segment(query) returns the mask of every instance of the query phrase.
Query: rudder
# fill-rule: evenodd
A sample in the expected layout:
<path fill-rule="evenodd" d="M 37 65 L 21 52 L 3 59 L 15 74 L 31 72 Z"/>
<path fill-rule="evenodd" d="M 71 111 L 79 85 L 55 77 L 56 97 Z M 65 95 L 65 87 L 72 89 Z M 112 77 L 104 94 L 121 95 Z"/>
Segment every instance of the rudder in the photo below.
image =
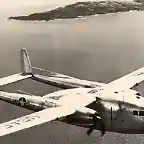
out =
<path fill-rule="evenodd" d="M 27 48 L 22 48 L 20 52 L 20 58 L 21 68 L 21 72 L 26 75 L 27 74 L 32 74 L 32 68 L 28 53 L 26 49 Z"/>

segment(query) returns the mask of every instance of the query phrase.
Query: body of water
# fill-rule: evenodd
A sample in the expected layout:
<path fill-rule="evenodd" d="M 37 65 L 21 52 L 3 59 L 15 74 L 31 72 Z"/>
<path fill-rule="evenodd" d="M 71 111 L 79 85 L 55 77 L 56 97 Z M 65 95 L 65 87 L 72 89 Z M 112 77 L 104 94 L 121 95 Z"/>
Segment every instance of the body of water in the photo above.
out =
<path fill-rule="evenodd" d="M 25 47 L 28 51 L 33 65 L 37 67 L 46 68 L 50 70 L 89 80 L 97 81 L 107 83 L 137 69 L 144 66 L 144 12 L 127 12 L 111 15 L 90 16 L 81 19 L 61 20 L 57 20 L 46 22 L 32 22 L 12 21 L 8 21 L 4 15 L 1 15 L 0 20 L 1 25 L 0 28 L 0 76 L 2 77 L 19 72 L 20 70 L 19 52 L 21 48 Z M 88 144 L 97 143 L 97 137 L 101 134 L 98 132 L 93 132 L 91 136 L 86 136 L 86 129 L 76 127 L 56 122 L 44 125 L 0 138 L 0 143 L 3 144 L 19 143 L 24 144 L 44 144 L 48 143 L 57 144 L 63 144 L 67 143 L 78 144 Z M 57 90 L 50 86 L 31 81 L 30 79 L 16 84 L 8 86 L 3 90 L 15 92 L 15 89 L 21 89 L 38 95 L 42 95 Z M 4 122 L 30 113 L 32 112 L 3 102 L 0 102 L 0 122 Z M 108 133 L 107 133 L 104 138 L 100 143 L 102 144 L 113 143 L 121 144 L 126 143 L 133 144 L 137 143 L 143 135 L 136 135 L 138 136 Z"/>

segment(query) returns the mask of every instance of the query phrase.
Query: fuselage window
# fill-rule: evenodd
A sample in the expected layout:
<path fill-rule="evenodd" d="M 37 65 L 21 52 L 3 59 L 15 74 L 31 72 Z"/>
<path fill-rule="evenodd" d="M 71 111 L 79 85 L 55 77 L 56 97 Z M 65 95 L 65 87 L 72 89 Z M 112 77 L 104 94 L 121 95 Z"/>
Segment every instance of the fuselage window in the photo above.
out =
<path fill-rule="evenodd" d="M 139 116 L 144 116 L 144 111 L 139 111 Z"/>
<path fill-rule="evenodd" d="M 138 111 L 136 110 L 134 110 L 133 113 L 133 115 L 138 115 Z"/>

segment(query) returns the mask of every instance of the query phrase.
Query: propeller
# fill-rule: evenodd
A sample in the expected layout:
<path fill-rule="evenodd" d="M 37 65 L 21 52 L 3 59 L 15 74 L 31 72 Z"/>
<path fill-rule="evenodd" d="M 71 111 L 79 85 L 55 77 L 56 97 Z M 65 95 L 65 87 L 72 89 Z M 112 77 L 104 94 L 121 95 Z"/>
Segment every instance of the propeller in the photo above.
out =
<path fill-rule="evenodd" d="M 97 115 L 99 114 L 96 113 L 92 115 L 93 119 L 93 125 L 91 126 L 90 127 L 87 132 L 88 137 L 93 131 L 96 127 L 97 123 Z"/>
<path fill-rule="evenodd" d="M 122 109 L 122 107 L 121 103 L 118 103 L 119 107 L 119 109 Z"/>
<path fill-rule="evenodd" d="M 92 133 L 95 128 L 96 130 L 97 125 L 98 125 L 101 127 L 99 128 L 101 132 L 101 137 L 105 134 L 106 130 L 105 131 L 105 126 L 102 120 L 102 118 L 97 112 L 92 115 L 93 119 L 93 123 L 88 130 L 87 133 L 88 136 Z M 96 101 L 94 102 L 99 103 L 100 103 L 101 99 L 102 98 L 96 97 Z"/>
<path fill-rule="evenodd" d="M 93 124 L 88 130 L 87 133 L 88 136 L 92 133 L 95 128 Z"/>
<path fill-rule="evenodd" d="M 100 118 L 101 122 L 100 124 L 101 138 L 105 133 L 106 132 L 105 127 L 103 122 L 98 114 L 99 113 L 95 113 L 94 115 L 93 113 L 93 125 L 91 126 L 90 127 L 87 132 L 88 137 L 91 133 L 92 133 L 94 129 L 96 129 L 98 123 L 97 123 Z"/>

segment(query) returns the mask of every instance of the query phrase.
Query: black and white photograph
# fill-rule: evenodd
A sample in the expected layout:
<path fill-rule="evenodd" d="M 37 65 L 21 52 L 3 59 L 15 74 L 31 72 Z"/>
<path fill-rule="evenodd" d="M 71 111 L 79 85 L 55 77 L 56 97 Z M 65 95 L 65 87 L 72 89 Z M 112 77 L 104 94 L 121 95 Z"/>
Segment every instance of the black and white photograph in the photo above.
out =
<path fill-rule="evenodd" d="M 55 0 L 51 1 L 45 0 L 6 0 L 0 2 L 0 144 L 144 144 L 144 0 Z"/>

